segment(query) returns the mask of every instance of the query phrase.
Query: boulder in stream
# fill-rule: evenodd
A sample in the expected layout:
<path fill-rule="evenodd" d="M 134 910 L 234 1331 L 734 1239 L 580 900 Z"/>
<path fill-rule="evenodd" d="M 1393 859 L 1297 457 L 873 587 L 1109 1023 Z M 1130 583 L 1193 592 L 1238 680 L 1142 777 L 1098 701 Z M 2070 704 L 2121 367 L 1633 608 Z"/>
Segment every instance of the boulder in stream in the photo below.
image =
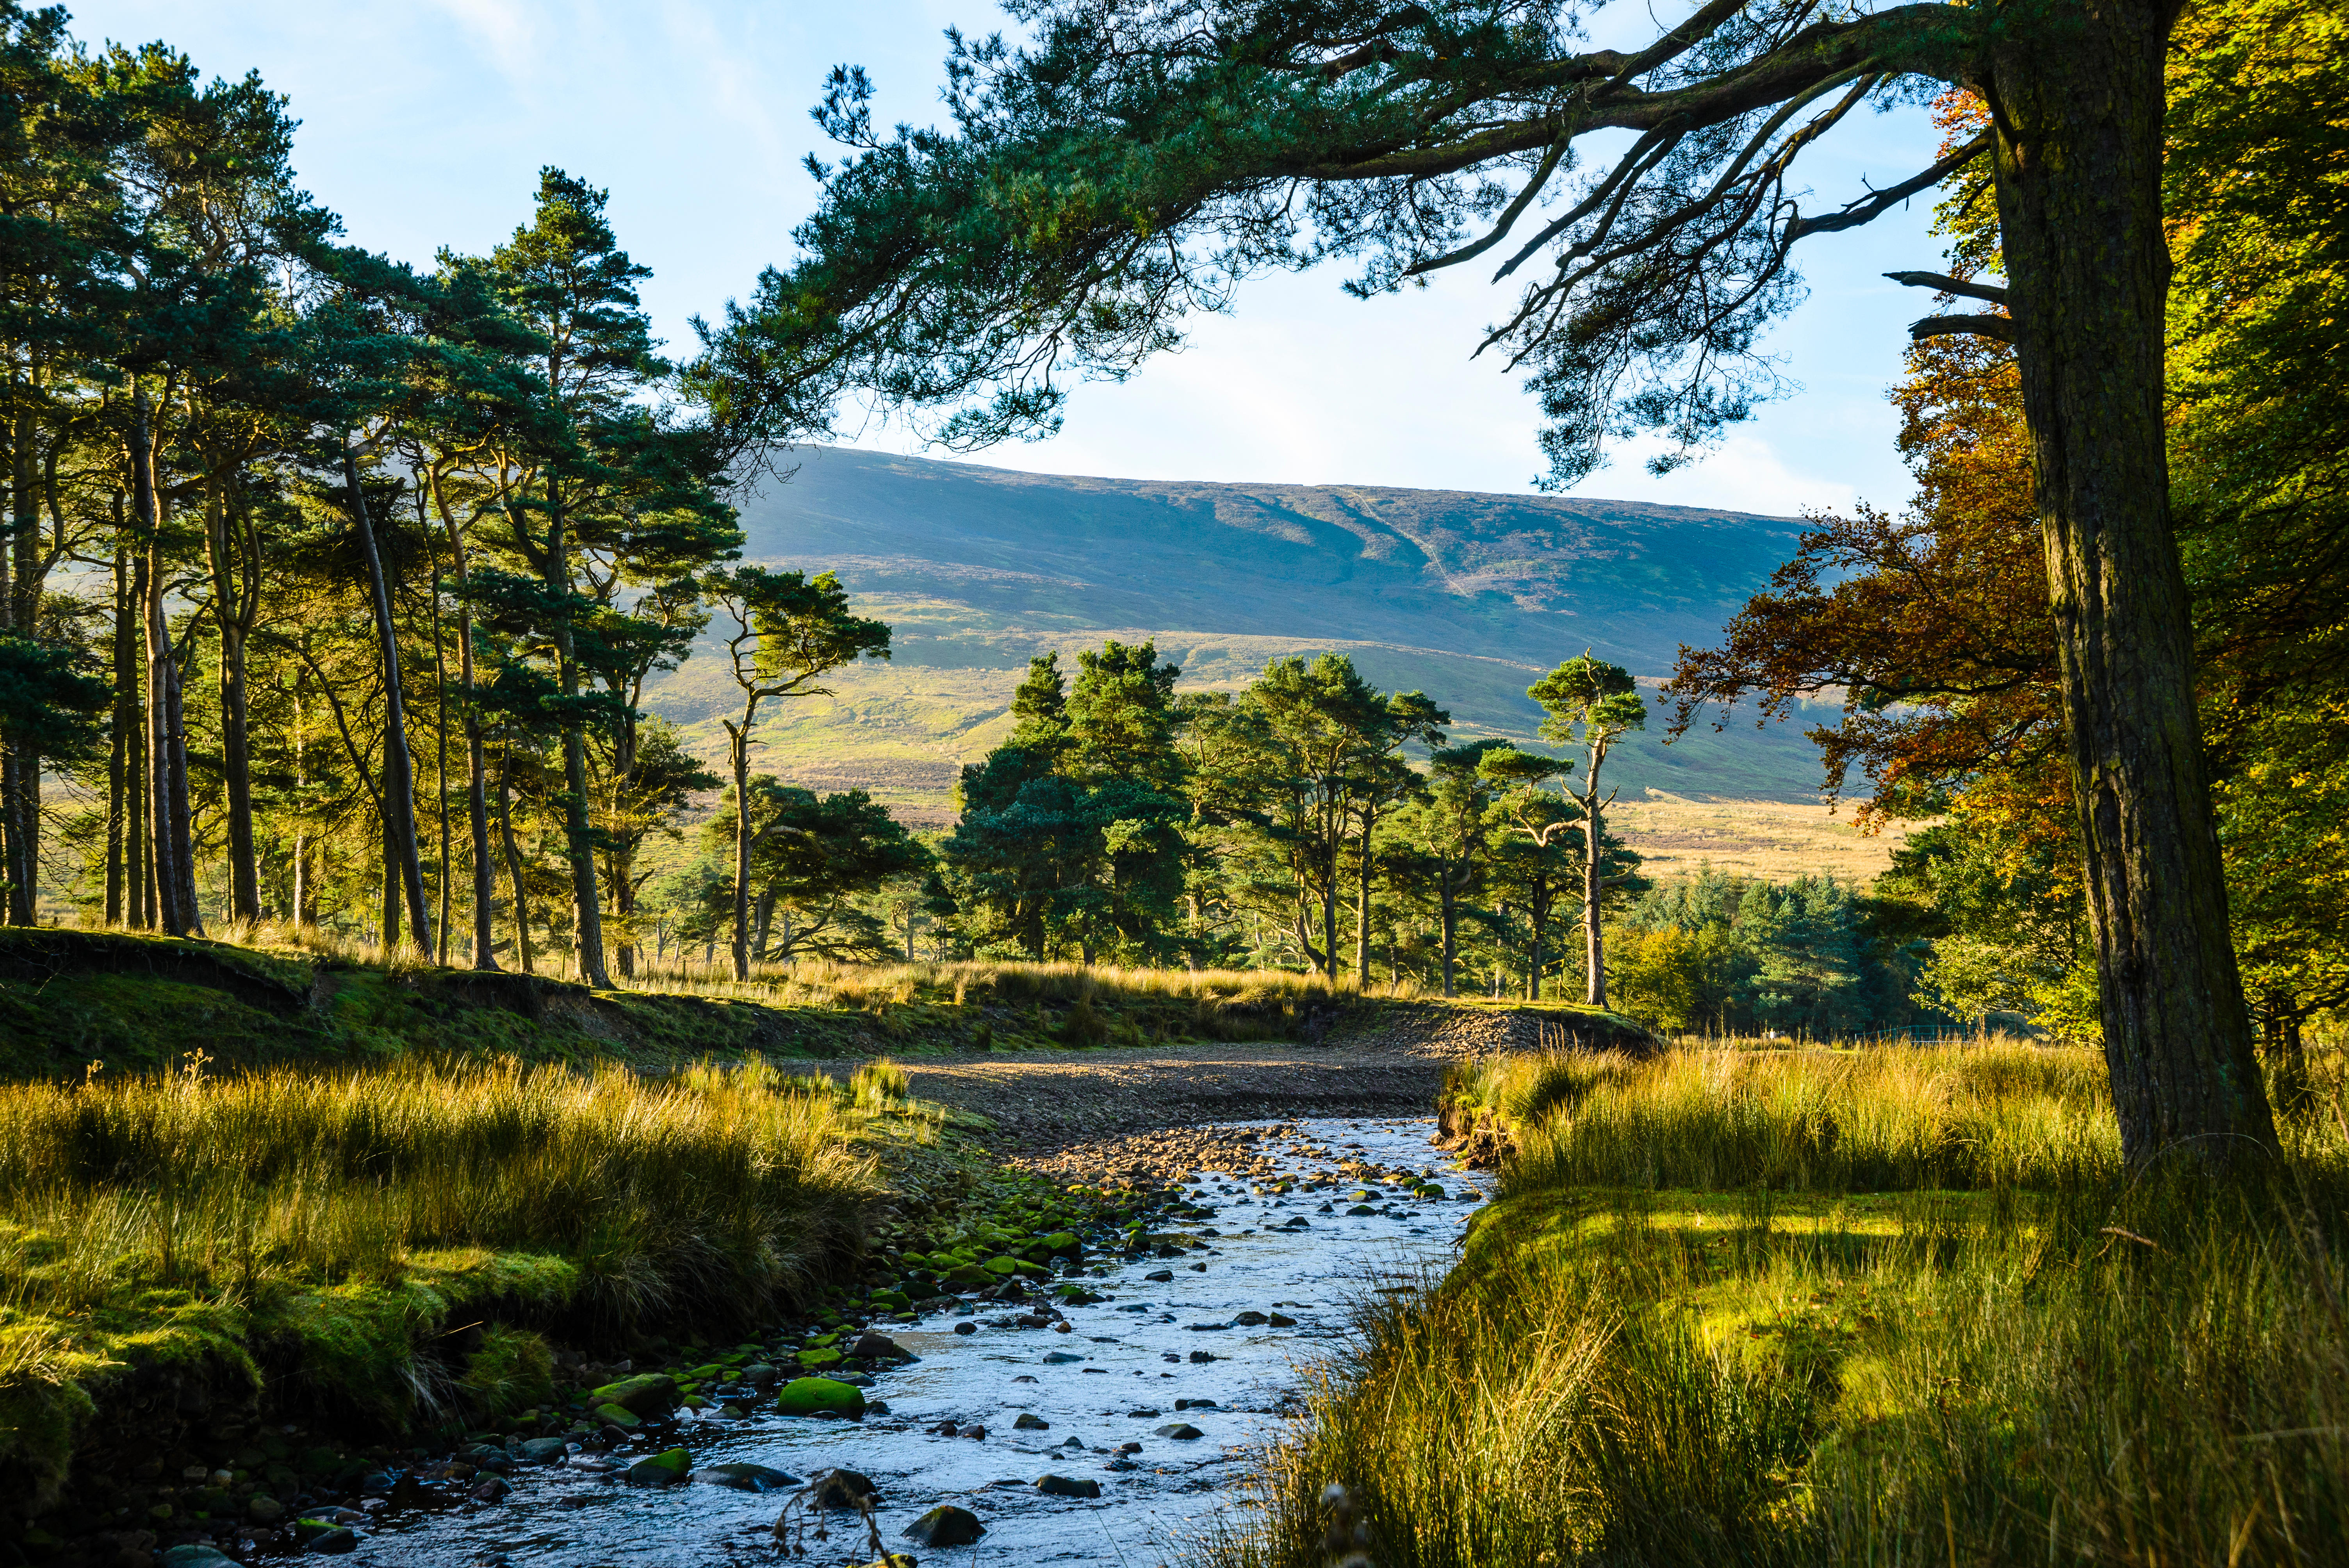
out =
<path fill-rule="evenodd" d="M 692 1482 L 755 1492 L 794 1489 L 803 1484 L 799 1479 L 780 1470 L 753 1463 L 737 1461 L 698 1468 L 692 1470 L 689 1478 Z"/>
<path fill-rule="evenodd" d="M 877 1488 L 871 1479 L 860 1472 L 839 1469 L 826 1472 L 814 1482 L 812 1503 L 819 1508 L 851 1510 L 879 1501 Z"/>
<path fill-rule="evenodd" d="M 1090 1499 L 1098 1499 L 1101 1495 L 1100 1482 L 1090 1479 L 1071 1478 L 1053 1474 L 1047 1474 L 1034 1482 L 1036 1491 L 1042 1495 Z"/>
<path fill-rule="evenodd" d="M 656 1373 L 635 1376 L 593 1389 L 588 1398 L 592 1407 L 615 1406 L 641 1418 L 666 1416 L 677 1407 L 680 1398 L 676 1380 L 666 1374 Z"/>
<path fill-rule="evenodd" d="M 785 1385 L 777 1397 L 777 1409 L 784 1415 L 812 1416 L 822 1413 L 853 1417 L 863 1415 L 866 1405 L 859 1388 L 833 1379 L 810 1377 L 793 1379 Z"/>
<path fill-rule="evenodd" d="M 690 1456 L 687 1449 L 676 1448 L 642 1459 L 628 1467 L 625 1478 L 631 1485 L 665 1486 L 684 1482 L 690 1470 Z"/>
<path fill-rule="evenodd" d="M 944 1549 L 976 1543 L 987 1532 L 986 1528 L 975 1514 L 965 1509 L 952 1505 L 940 1505 L 924 1514 L 902 1532 L 904 1537 L 924 1546 Z"/>

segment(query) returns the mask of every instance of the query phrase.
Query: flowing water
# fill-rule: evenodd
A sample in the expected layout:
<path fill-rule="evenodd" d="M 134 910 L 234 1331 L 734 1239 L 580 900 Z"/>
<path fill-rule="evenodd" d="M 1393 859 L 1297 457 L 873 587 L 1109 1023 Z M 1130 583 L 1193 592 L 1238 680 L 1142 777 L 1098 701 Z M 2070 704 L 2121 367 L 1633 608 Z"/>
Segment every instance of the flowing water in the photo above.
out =
<path fill-rule="evenodd" d="M 876 1522 L 887 1548 L 934 1564 L 1157 1564 L 1243 1498 L 1255 1451 L 1297 1399 L 1300 1368 L 1337 1349 L 1349 1303 L 1378 1289 L 1402 1290 L 1449 1260 L 1485 1178 L 1438 1170 L 1448 1201 L 1376 1197 L 1377 1214 L 1348 1217 L 1342 1193 L 1327 1217 L 1317 1211 L 1327 1194 L 1249 1195 L 1249 1179 L 1210 1173 L 1202 1201 L 1218 1208 L 1211 1252 L 1125 1263 L 1087 1284 L 1105 1299 L 1062 1309 L 1072 1332 L 1011 1326 L 1019 1308 L 980 1303 L 976 1335 L 957 1336 L 948 1316 L 885 1329 L 919 1361 L 880 1376 L 866 1394 L 890 1411 L 853 1422 L 756 1416 L 747 1420 L 689 1418 L 673 1441 L 691 1449 L 696 1467 L 747 1460 L 806 1479 L 835 1467 L 869 1476 L 881 1494 Z M 771 1528 L 787 1493 L 749 1493 L 700 1483 L 649 1490 L 563 1467 L 518 1470 L 507 1501 L 378 1517 L 364 1533 L 358 1561 L 432 1568 L 709 1564 L 777 1561 Z M 1430 1170 L 1432 1119 L 1296 1121 L 1296 1143 L 1265 1149 L 1286 1175 L 1335 1168 L 1301 1151 L 1308 1144 L 1381 1167 Z M 903 1540 L 904 1527 L 942 1502 L 971 1510 L 988 1530 L 978 1544 L 933 1551 Z M 829 1540 L 808 1540 L 810 1564 L 867 1563 L 877 1555 L 855 1513 L 825 1515 Z M 1033 1483 L 1046 1473 L 1100 1483 L 1099 1500 L 1040 1495 Z M 1234 1315 L 1250 1311 L 1295 1318 L 1291 1327 L 1233 1326 Z M 936 1432 L 946 1422 L 986 1427 L 982 1440 Z M 1200 1436 L 1171 1439 L 1154 1429 L 1180 1421 Z M 1015 1429 L 1022 1413 L 1049 1423 L 1044 1429 Z M 1269 1230 L 1301 1214 L 1310 1229 Z"/>

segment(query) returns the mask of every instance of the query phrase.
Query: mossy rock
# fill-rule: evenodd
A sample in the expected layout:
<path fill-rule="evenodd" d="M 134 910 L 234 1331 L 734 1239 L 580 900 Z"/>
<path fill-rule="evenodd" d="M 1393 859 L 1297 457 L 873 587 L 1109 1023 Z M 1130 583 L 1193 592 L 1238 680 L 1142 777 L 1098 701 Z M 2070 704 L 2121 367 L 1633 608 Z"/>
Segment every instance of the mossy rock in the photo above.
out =
<path fill-rule="evenodd" d="M 626 1472 L 626 1479 L 630 1484 L 661 1486 L 678 1484 L 686 1480 L 691 1468 L 689 1453 L 685 1449 L 678 1448 L 642 1459 L 631 1465 Z"/>
<path fill-rule="evenodd" d="M 588 1398 L 595 1405 L 615 1405 L 646 1418 L 665 1415 L 676 1408 L 680 1397 L 676 1380 L 667 1374 L 640 1374 L 592 1390 Z"/>
<path fill-rule="evenodd" d="M 989 1259 L 980 1266 L 985 1270 L 999 1276 L 1009 1277 L 1020 1272 L 1022 1265 L 1019 1260 L 1008 1255 L 999 1255 Z"/>
<path fill-rule="evenodd" d="M 1072 1257 L 1081 1254 L 1081 1240 L 1074 1232 L 1061 1231 L 1040 1238 L 1040 1243 L 1050 1255 Z"/>
<path fill-rule="evenodd" d="M 838 1367 L 844 1358 L 843 1353 L 835 1347 L 825 1346 L 799 1351 L 795 1357 L 803 1368 L 813 1371 Z"/>
<path fill-rule="evenodd" d="M 861 1390 L 852 1385 L 823 1377 L 811 1377 L 792 1379 L 777 1395 L 777 1409 L 784 1415 L 811 1416 L 826 1412 L 853 1418 L 862 1416 L 866 1404 Z"/>
<path fill-rule="evenodd" d="M 626 1408 L 616 1404 L 601 1404 L 593 1408 L 592 1415 L 602 1422 L 626 1429 L 633 1429 L 642 1424 L 642 1418 Z"/>
<path fill-rule="evenodd" d="M 969 1288 L 983 1288 L 999 1283 L 1000 1276 L 981 1266 L 971 1264 L 960 1264 L 947 1272 L 944 1277 L 948 1284 Z"/>

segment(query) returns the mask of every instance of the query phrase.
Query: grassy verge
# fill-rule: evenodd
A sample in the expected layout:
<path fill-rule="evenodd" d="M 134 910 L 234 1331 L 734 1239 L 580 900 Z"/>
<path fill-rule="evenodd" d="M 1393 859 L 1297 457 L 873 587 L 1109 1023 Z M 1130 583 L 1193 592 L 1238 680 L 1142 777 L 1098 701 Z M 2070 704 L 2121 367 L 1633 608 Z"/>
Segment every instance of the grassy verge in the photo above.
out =
<path fill-rule="evenodd" d="M 1500 1118 L 1514 1139 L 1500 1199 L 1479 1222 L 1462 1264 L 1416 1302 L 1365 1308 L 1353 1358 L 1331 1369 L 1305 1418 L 1273 1452 L 1262 1524 L 1206 1553 L 1229 1568 L 1326 1563 L 1335 1519 L 1383 1566 L 1648 1564 L 2332 1563 L 2349 1536 L 2349 1336 L 2344 1261 L 2349 1150 L 2337 1081 L 2288 1118 L 2289 1162 L 2268 1180 L 2220 1191 L 2183 1166 L 2124 1179 L 2095 1057 L 2085 1052 L 1992 1048 L 1964 1051 L 1673 1053 L 1650 1062 L 1519 1059 L 1462 1074 L 1456 1099 Z"/>
<path fill-rule="evenodd" d="M 698 965 L 649 965 L 616 990 L 599 992 L 546 976 L 443 970 L 379 955 L 310 931 L 267 928 L 234 934 L 239 941 L 181 941 L 134 933 L 0 928 L 0 1078 L 79 1077 L 93 1059 L 118 1069 L 168 1069 L 199 1048 L 224 1065 L 384 1061 L 414 1052 L 576 1062 L 615 1057 L 655 1067 L 743 1053 L 801 1058 L 940 1048 L 1018 1049 L 1315 1037 L 1335 1023 L 1375 1016 L 1390 993 L 1283 973 L 1122 970 L 1045 965 L 761 965 L 742 984 Z"/>

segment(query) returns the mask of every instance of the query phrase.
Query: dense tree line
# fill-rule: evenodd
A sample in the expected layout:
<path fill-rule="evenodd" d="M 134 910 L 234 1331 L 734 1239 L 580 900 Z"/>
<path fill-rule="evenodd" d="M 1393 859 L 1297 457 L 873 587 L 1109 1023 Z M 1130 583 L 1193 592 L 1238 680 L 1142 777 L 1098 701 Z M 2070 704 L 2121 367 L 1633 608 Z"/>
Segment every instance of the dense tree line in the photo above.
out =
<path fill-rule="evenodd" d="M 887 631 L 853 617 L 830 580 L 730 567 L 740 543 L 728 489 L 757 468 L 773 423 L 735 430 L 683 397 L 637 296 L 644 278 L 607 223 L 604 191 L 551 168 L 512 239 L 482 256 L 445 252 L 423 272 L 342 243 L 338 221 L 296 186 L 287 105 L 256 78 L 210 81 L 166 45 L 88 50 L 67 35 L 64 13 L 0 4 L 0 438 L 6 449 L 0 560 L 0 856 L 11 923 L 67 915 L 186 936 L 276 918 L 484 968 L 559 965 L 599 985 L 636 967 L 646 939 L 649 847 L 716 779 L 639 707 L 646 680 L 680 661 L 718 605 L 750 616 L 733 647 L 748 679 L 787 669 L 804 684 L 833 665 L 887 649 Z M 809 811 L 874 824 L 838 800 L 807 803 L 763 780 L 764 832 Z M 739 905 L 778 877 L 746 838 Z"/>

